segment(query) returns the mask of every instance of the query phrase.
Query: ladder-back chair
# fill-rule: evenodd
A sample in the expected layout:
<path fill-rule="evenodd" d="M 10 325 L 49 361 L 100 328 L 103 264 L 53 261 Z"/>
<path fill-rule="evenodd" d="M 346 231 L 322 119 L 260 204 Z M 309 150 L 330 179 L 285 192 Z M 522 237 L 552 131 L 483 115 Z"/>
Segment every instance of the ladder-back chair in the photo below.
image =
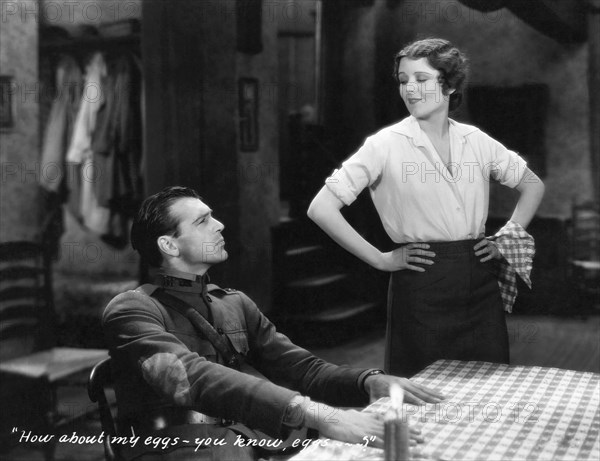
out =
<path fill-rule="evenodd" d="M 108 356 L 107 350 L 66 347 L 58 347 L 55 338 L 56 320 L 54 310 L 51 258 L 41 245 L 33 242 L 20 241 L 0 243 L 0 374 L 1 390 L 0 397 L 3 410 L 3 419 L 21 418 L 22 428 L 33 429 L 38 426 L 49 434 L 54 434 L 58 426 L 74 416 L 58 414 L 57 390 L 60 386 L 72 384 L 75 378 L 83 379 L 96 363 Z M 47 460 L 53 460 L 56 436 L 53 441 L 42 446 Z M 10 420 L 10 426 L 18 426 Z M 32 406 L 29 412 L 23 410 Z M 30 404 L 35 398 L 35 404 Z"/>

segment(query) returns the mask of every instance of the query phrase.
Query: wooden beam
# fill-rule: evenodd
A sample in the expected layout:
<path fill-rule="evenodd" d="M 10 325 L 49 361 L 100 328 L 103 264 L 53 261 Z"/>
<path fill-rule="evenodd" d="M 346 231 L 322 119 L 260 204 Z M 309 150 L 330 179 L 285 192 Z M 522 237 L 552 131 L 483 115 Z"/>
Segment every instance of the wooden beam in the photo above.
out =
<path fill-rule="evenodd" d="M 595 200 L 600 201 L 600 186 L 599 182 L 600 170 L 600 0 L 588 0 L 588 69 L 589 105 L 590 114 L 589 119 L 591 165 L 593 190 Z"/>

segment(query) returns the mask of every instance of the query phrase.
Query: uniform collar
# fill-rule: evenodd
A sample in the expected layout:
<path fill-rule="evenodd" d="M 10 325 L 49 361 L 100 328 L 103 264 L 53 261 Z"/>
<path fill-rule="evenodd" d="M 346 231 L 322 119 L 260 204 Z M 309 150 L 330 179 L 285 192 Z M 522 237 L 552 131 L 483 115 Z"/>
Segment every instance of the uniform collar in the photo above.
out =
<path fill-rule="evenodd" d="M 172 269 L 161 268 L 158 272 L 156 276 L 155 284 L 163 288 L 174 291 L 191 293 L 206 294 L 206 293 L 210 279 L 207 273 L 203 275 L 198 275 Z"/>
<path fill-rule="evenodd" d="M 412 116 L 410 116 L 391 126 L 391 131 L 403 135 L 412 139 L 415 145 L 425 146 L 425 135 L 416 118 Z M 463 143 L 466 143 L 466 136 L 478 130 L 476 127 L 460 123 L 450 118 L 449 119 L 449 134 L 451 138 L 455 137 Z"/>

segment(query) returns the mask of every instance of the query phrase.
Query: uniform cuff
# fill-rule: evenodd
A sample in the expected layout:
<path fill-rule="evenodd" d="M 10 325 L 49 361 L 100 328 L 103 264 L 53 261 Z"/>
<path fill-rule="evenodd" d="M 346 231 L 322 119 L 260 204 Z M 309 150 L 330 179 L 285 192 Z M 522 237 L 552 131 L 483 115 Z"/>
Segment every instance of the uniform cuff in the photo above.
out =
<path fill-rule="evenodd" d="M 368 396 L 368 393 L 365 388 L 365 382 L 368 377 L 379 374 L 385 374 L 384 370 L 378 369 L 369 369 L 364 371 L 364 372 L 360 374 L 357 380 L 357 384 L 360 391 L 364 394 Z"/>

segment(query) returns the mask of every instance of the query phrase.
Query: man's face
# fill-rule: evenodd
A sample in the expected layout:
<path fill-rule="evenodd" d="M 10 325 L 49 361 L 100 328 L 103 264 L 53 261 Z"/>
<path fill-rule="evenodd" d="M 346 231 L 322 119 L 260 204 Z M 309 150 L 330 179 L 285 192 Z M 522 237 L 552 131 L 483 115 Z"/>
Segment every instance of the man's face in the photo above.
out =
<path fill-rule="evenodd" d="M 225 261 L 228 256 L 225 246 L 225 241 L 221 234 L 224 227 L 222 223 L 212 217 L 212 210 L 200 200 L 192 197 L 177 200 L 170 208 L 170 213 L 179 223 L 178 229 L 180 234 L 176 237 L 172 237 L 173 243 L 177 246 L 179 267 L 183 270 L 192 273 L 203 272 L 213 265 Z"/>

